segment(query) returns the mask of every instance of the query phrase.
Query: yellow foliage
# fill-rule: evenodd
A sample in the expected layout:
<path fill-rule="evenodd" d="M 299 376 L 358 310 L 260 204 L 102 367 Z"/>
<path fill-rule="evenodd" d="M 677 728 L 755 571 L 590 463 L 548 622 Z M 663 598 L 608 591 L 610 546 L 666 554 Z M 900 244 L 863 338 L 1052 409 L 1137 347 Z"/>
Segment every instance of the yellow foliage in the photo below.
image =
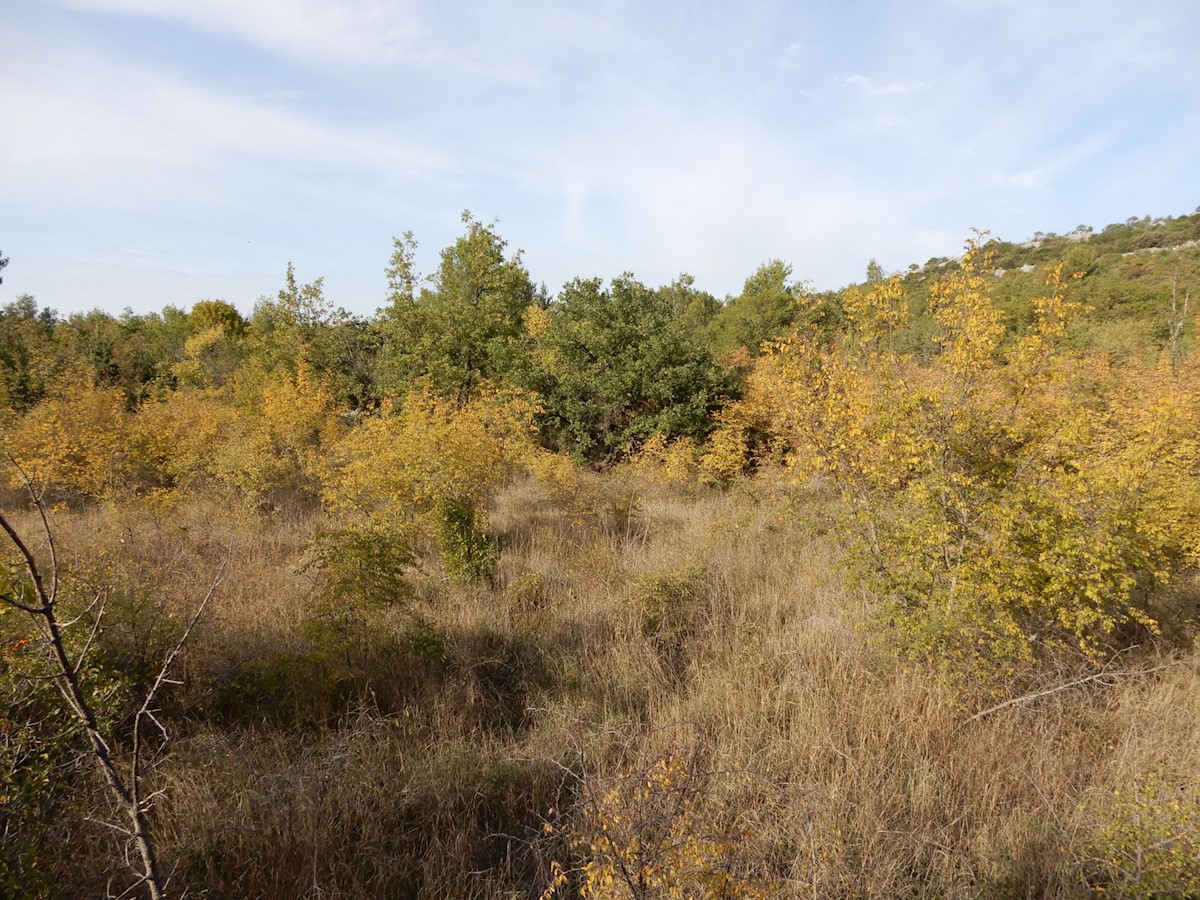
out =
<path fill-rule="evenodd" d="M 747 457 L 737 424 L 758 415 L 786 449 L 787 460 L 802 478 L 820 474 L 837 486 L 869 552 L 877 586 L 888 599 L 898 641 L 910 652 L 959 670 L 972 662 L 1029 660 L 1038 646 L 1071 645 L 1090 655 L 1105 654 L 1123 627 L 1157 628 L 1145 605 L 1154 587 L 1198 559 L 1197 426 L 1200 404 L 1196 367 L 1116 368 L 1103 359 L 1081 359 L 1061 341 L 1082 306 L 1070 300 L 1061 267 L 1050 272 L 1031 327 L 1014 342 L 1005 343 L 1003 318 L 989 296 L 989 249 L 970 240 L 960 269 L 932 288 L 930 306 L 935 325 L 933 357 L 924 361 L 893 350 L 889 331 L 904 323 L 904 301 L 893 281 L 847 299 L 848 330 L 828 343 L 803 330 L 780 344 L 755 367 L 745 399 L 727 411 L 713 444 L 729 460 Z"/>
<path fill-rule="evenodd" d="M 699 460 L 700 478 L 704 483 L 725 483 L 763 464 L 779 458 L 784 446 L 784 432 L 779 426 L 787 392 L 780 390 L 784 383 L 775 369 L 779 361 L 777 353 L 769 351 L 758 359 L 746 377 L 742 399 L 719 410 L 715 416 L 716 426 Z"/>
<path fill-rule="evenodd" d="M 657 483 L 678 487 L 689 487 L 696 483 L 700 474 L 701 451 L 695 441 L 687 437 L 671 440 L 656 432 L 630 461 L 631 469 Z"/>
<path fill-rule="evenodd" d="M 294 376 L 280 369 L 267 373 L 255 373 L 240 388 L 238 417 L 232 421 L 233 430 L 212 459 L 209 470 L 218 479 L 240 490 L 251 499 L 258 500 L 273 492 L 317 493 L 323 455 L 345 430 L 338 415 L 332 394 L 302 363 Z"/>
<path fill-rule="evenodd" d="M 717 833 L 699 806 L 699 776 L 678 756 L 663 757 L 644 771 L 627 772 L 613 779 L 589 780 L 583 784 L 582 815 L 564 830 L 574 851 L 585 859 L 578 871 L 580 897 L 586 900 L 649 900 L 653 898 L 701 900 L 755 900 L 775 896 L 763 883 L 738 871 L 738 846 L 734 835 Z M 570 882 L 566 871 L 558 864 L 554 865 L 554 881 L 542 895 L 542 900 L 558 896 Z"/>
<path fill-rule="evenodd" d="M 348 432 L 333 449 L 333 461 L 325 473 L 323 496 L 331 506 L 379 513 L 387 517 L 408 518 L 426 516 L 443 504 L 466 501 L 479 508 L 515 466 L 529 457 L 528 439 L 533 408 L 524 398 L 507 398 L 486 390 L 480 397 L 460 405 L 430 391 L 410 393 L 400 410 L 387 404 L 379 415 L 372 416 Z"/>
<path fill-rule="evenodd" d="M 156 476 L 155 481 L 172 486 L 185 486 L 196 479 L 212 475 L 214 463 L 230 436 L 237 433 L 239 415 L 236 409 L 214 392 L 202 390 L 181 390 L 168 393 L 160 401 L 144 403 L 132 420 L 131 441 L 139 448 L 138 455 Z"/>
<path fill-rule="evenodd" d="M 21 418 L 10 418 L 3 433 L 3 449 L 20 465 L 36 488 L 72 492 L 86 496 L 98 497 L 124 484 L 130 472 L 128 439 L 129 417 L 124 408 L 124 396 L 119 388 L 97 387 L 86 372 L 77 370 L 65 374 L 56 381 L 46 398 Z"/>
<path fill-rule="evenodd" d="M 172 373 L 184 385 L 211 386 L 222 382 L 232 371 L 236 363 L 236 351 L 233 338 L 226 327 L 216 324 L 188 337 L 184 345 L 184 359 L 172 367 Z"/>

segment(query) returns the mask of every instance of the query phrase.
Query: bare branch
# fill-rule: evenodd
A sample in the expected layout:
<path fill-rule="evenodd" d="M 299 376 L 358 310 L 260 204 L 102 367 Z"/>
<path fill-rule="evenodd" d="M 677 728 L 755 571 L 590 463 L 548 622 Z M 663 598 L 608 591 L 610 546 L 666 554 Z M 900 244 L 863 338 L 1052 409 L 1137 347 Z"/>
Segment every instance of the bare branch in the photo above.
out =
<path fill-rule="evenodd" d="M 1176 660 L 1171 662 L 1144 669 L 1109 671 L 1100 672 L 1045 689 L 1016 697 L 975 714 L 964 721 L 961 727 L 1005 709 L 1016 705 L 1029 702 L 1076 687 L 1095 682 L 1105 683 L 1108 679 L 1147 675 L 1180 665 L 1183 660 Z"/>
<path fill-rule="evenodd" d="M 25 471 L 9 456 L 9 461 L 18 472 L 40 517 L 49 550 L 49 589 L 37 558 L 9 520 L 0 512 L 0 525 L 22 557 L 23 566 L 37 598 L 37 605 L 25 601 L 24 587 L 1 599 L 34 618 L 53 664 L 53 680 L 68 708 L 86 735 L 93 758 L 115 802 L 127 820 L 126 826 L 100 822 L 129 838 L 124 850 L 125 864 L 138 878 L 121 896 L 127 896 L 143 886 L 151 900 L 163 900 L 166 885 L 161 877 L 147 815 L 161 791 L 141 796 L 143 726 L 148 721 L 158 729 L 163 739 L 153 757 L 156 761 L 168 736 L 165 726 L 156 718 L 153 703 L 164 685 L 178 682 L 170 677 L 170 668 L 181 653 L 221 582 L 228 558 L 227 556 L 174 646 L 166 655 L 153 682 L 143 698 L 134 719 L 132 757 L 128 777 L 123 777 L 98 721 L 93 700 L 89 700 L 81 680 L 82 666 L 100 628 L 104 610 L 102 605 L 82 652 L 74 659 L 64 640 L 63 630 L 79 618 L 65 624 L 57 618 L 56 603 L 59 584 L 59 562 L 50 520 L 43 502 Z M 82 615 L 86 615 L 100 600 L 102 591 Z M 141 865 L 133 864 L 135 855 Z"/>

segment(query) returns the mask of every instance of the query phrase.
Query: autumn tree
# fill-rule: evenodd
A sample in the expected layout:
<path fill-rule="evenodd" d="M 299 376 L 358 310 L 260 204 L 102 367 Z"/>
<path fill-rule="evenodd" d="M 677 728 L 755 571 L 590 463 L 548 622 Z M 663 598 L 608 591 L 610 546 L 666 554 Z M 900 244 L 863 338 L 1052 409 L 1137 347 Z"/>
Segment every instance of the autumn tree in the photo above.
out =
<path fill-rule="evenodd" d="M 1131 629 L 1157 629 L 1150 607 L 1155 589 L 1197 559 L 1193 524 L 1200 515 L 1193 422 L 1200 411 L 1196 382 L 1164 366 L 1116 369 L 1103 359 L 1082 359 L 1066 342 L 1069 324 L 1082 312 L 1061 269 L 1052 269 L 1029 328 L 1009 340 L 1003 316 L 991 299 L 994 263 L 988 247 L 972 240 L 958 268 L 935 285 L 930 294 L 932 356 L 926 359 L 908 354 L 894 339 L 912 314 L 898 278 L 844 296 L 846 326 L 831 340 L 803 328 L 761 361 L 759 378 L 770 385 L 776 428 L 790 445 L 789 460 L 799 473 L 819 474 L 836 486 L 861 539 L 872 574 L 904 651 L 958 671 L 1023 663 L 1056 648 L 1099 658 L 1121 646 Z"/>
<path fill-rule="evenodd" d="M 222 332 L 234 337 L 242 337 L 247 329 L 247 323 L 235 306 L 223 300 L 216 299 L 212 300 L 201 300 L 194 303 L 188 315 L 188 322 L 194 333 L 216 328 Z"/>

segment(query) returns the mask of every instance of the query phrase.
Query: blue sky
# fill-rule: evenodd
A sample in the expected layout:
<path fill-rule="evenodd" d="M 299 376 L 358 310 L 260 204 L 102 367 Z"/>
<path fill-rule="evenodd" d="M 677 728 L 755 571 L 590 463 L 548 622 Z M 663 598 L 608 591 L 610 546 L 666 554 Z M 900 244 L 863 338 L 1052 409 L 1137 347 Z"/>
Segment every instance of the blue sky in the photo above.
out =
<path fill-rule="evenodd" d="M 427 272 L 461 231 L 462 209 L 490 221 L 553 293 L 570 277 L 632 273 L 654 285 L 686 272 L 718 296 L 735 293 L 761 261 L 781 257 L 818 290 L 861 279 L 872 256 L 890 270 L 957 252 L 972 226 L 1012 239 L 1139 216 L 1190 214 L 1200 200 L 1200 6 L 1191 0 L 914 0 L 910 2 L 468 2 L 416 0 L 0 0 L 0 249 L 9 258 L 0 303 L 26 292 L 63 313 L 95 307 L 146 311 L 219 296 L 248 311 L 258 296 L 277 292 L 289 260 L 303 281 L 324 275 L 328 299 L 365 315 L 381 304 L 391 237 L 411 228 L 419 243 L 418 267 Z"/>

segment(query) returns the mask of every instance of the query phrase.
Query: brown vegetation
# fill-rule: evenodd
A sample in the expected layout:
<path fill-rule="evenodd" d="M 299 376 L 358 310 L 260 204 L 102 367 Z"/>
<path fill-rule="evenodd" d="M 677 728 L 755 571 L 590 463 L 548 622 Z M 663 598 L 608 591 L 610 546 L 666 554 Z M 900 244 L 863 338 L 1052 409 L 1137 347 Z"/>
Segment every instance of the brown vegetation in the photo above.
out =
<path fill-rule="evenodd" d="M 493 587 L 445 581 L 431 555 L 418 561 L 410 607 L 363 609 L 343 627 L 312 615 L 319 587 L 305 571 L 306 549 L 322 522 L 315 512 L 251 520 L 195 498 L 170 511 L 90 508 L 58 513 L 59 539 L 77 561 L 118 547 L 117 566 L 152 562 L 177 582 L 204 579 L 224 547 L 231 547 L 227 577 L 187 655 L 187 683 L 174 698 L 180 733 L 161 769 L 160 854 L 175 883 L 227 897 L 407 896 L 454 897 L 535 896 L 549 885 L 555 861 L 575 885 L 595 843 L 585 797 L 668 759 L 686 762 L 688 821 L 703 822 L 737 882 L 779 896 L 1076 896 L 1099 884 L 1136 894 L 1147 853 L 1195 847 L 1200 669 L 1192 656 L 1145 678 L 1129 675 L 1047 695 L 980 718 L 932 672 L 898 666 L 863 626 L 869 598 L 845 583 L 842 546 L 830 526 L 830 498 L 763 476 L 724 493 L 680 494 L 619 473 L 593 479 L 594 506 L 587 521 L 532 478 L 510 485 L 496 499 L 492 522 L 505 543 Z M 112 873 L 111 838 L 85 819 L 103 801 L 84 778 L 63 804 L 72 849 L 42 860 L 66 895 L 98 896 Z M 1154 798 L 1127 795 L 1139 778 L 1153 778 Z M 633 892 L 618 879 L 607 896 L 668 896 Z M 1131 655 L 1129 669 L 1149 666 Z"/>

